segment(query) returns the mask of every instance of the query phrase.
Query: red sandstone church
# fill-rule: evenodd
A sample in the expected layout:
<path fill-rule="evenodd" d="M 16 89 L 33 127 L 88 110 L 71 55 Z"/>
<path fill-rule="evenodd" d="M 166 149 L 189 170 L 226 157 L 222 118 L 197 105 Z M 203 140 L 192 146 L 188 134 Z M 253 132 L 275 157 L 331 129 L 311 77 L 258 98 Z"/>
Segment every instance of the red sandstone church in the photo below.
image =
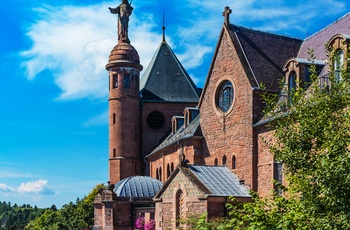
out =
<path fill-rule="evenodd" d="M 139 75 L 142 69 L 137 52 L 128 39 L 128 26 L 123 17 L 129 17 L 133 9 L 126 0 L 121 5 L 110 11 L 118 14 L 118 43 L 111 52 L 106 67 L 109 73 L 109 178 L 111 185 L 97 196 L 94 203 L 95 209 L 95 230 L 134 229 L 135 220 L 140 216 L 144 216 L 146 220 L 155 219 L 157 229 L 175 229 L 182 226 L 176 220 L 195 214 L 208 213 L 208 217 L 223 216 L 227 215 L 225 204 L 231 195 L 241 202 L 250 201 L 249 189 L 257 191 L 262 197 L 274 188 L 273 179 L 282 181 L 281 165 L 275 162 L 263 140 L 272 141 L 272 134 L 265 126 L 267 122 L 262 113 L 264 106 L 261 96 L 264 92 L 280 94 L 282 103 L 286 98 L 284 92 L 308 82 L 310 64 L 308 50 L 313 49 L 316 58 L 315 62 L 320 76 L 320 84 L 328 84 L 327 78 L 329 58 L 323 44 L 328 44 L 340 58 L 334 66 L 347 66 L 349 61 L 347 54 L 350 42 L 350 13 L 304 40 L 249 29 L 230 23 L 229 19 L 230 9 L 226 7 L 224 13 L 224 21 L 203 91 L 197 88 L 167 43 L 164 35 L 159 47 L 141 79 Z M 279 84 L 283 78 L 285 85 L 282 90 Z M 261 84 L 267 86 L 263 90 Z"/>

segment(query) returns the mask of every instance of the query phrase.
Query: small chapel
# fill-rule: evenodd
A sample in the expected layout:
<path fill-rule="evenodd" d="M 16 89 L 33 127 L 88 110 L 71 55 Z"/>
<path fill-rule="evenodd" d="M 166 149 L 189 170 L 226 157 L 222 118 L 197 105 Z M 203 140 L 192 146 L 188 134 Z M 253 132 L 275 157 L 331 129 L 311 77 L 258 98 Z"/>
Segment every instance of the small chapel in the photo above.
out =
<path fill-rule="evenodd" d="M 350 45 L 350 12 L 304 40 L 246 28 L 235 24 L 230 21 L 231 8 L 225 6 L 223 14 L 224 19 L 205 84 L 203 89 L 198 88 L 186 71 L 165 39 L 165 29 L 163 25 L 163 37 L 151 61 L 140 78 L 140 73 L 143 69 L 137 51 L 131 44 L 128 33 L 134 33 L 128 24 L 133 8 L 127 0 L 123 0 L 117 8 L 110 8 L 110 13 L 118 15 L 118 42 L 111 51 L 106 66 L 109 82 L 109 157 L 108 162 L 109 184 L 107 190 L 101 190 L 94 201 L 94 213 L 95 217 L 94 230 L 126 230 L 135 229 L 135 223 L 140 216 L 146 221 L 154 220 L 156 229 L 186 229 L 178 220 L 206 213 L 208 218 L 227 216 L 226 203 L 230 202 L 230 197 L 235 197 L 238 202 L 251 202 L 250 190 L 256 191 L 261 196 L 266 196 L 274 188 L 273 179 L 283 183 L 282 165 L 275 161 L 265 142 L 273 141 L 272 130 L 267 129 L 268 120 L 263 114 L 264 104 L 262 94 L 266 93 L 279 95 L 281 104 L 288 100 L 288 91 L 306 84 L 310 81 L 309 69 L 312 64 L 316 64 L 320 85 L 328 85 L 329 62 L 336 62 L 333 66 L 348 67 L 350 59 L 347 55 Z M 339 58 L 333 59 L 326 53 L 325 44 L 332 49 Z M 308 50 L 314 50 L 315 61 L 310 62 Z"/>

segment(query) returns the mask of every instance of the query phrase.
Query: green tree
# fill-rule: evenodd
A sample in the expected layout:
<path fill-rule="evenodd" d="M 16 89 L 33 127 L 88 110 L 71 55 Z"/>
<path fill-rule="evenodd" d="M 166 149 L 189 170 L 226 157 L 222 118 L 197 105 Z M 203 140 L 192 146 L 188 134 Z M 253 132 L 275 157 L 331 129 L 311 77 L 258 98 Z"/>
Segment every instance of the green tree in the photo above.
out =
<path fill-rule="evenodd" d="M 342 69 L 341 74 L 341 80 L 332 72 L 328 73 L 329 85 L 320 87 L 315 67 L 310 68 L 312 82 L 309 87 L 300 87 L 288 93 L 289 98 L 287 105 L 273 104 L 273 99 L 266 95 L 267 108 L 274 108 L 265 115 L 273 118 L 269 125 L 274 132 L 275 139 L 274 143 L 268 143 L 276 161 L 282 163 L 286 181 L 285 186 L 278 185 L 283 192 L 283 196 L 272 190 L 270 195 L 264 198 L 259 197 L 256 193 L 252 193 L 254 202 L 228 206 L 231 216 L 229 222 L 220 224 L 217 229 L 308 229 L 350 229 L 350 122 L 350 69 Z M 201 217 L 196 224 L 203 229 L 210 229 L 210 222 L 205 223 Z M 331 64 L 330 69 L 334 69 Z"/>
<path fill-rule="evenodd" d="M 269 144 L 276 161 L 283 163 L 283 171 L 287 181 L 287 187 L 280 186 L 284 192 L 284 196 L 279 196 L 275 191 L 265 198 L 260 198 L 254 193 L 254 202 L 245 204 L 240 207 L 231 206 L 233 219 L 229 223 L 236 228 L 259 229 L 350 229 L 350 139 L 350 79 L 348 70 L 342 70 L 341 80 L 330 71 L 329 76 L 329 85 L 320 87 L 314 66 L 311 71 L 313 82 L 307 89 L 300 87 L 289 94 L 291 98 L 289 105 L 276 108 L 268 114 L 274 118 L 269 127 L 274 130 L 275 142 Z"/>
<path fill-rule="evenodd" d="M 92 227 L 94 220 L 94 212 L 93 201 L 97 194 L 99 190 L 105 186 L 101 184 L 95 187 L 89 194 L 82 199 L 77 199 L 75 203 L 71 202 L 62 206 L 62 208 L 58 210 L 55 205 L 52 205 L 50 209 L 46 210 L 46 212 L 36 219 L 30 222 L 26 225 L 25 229 L 32 230 L 70 230 L 83 229 L 86 227 Z"/>

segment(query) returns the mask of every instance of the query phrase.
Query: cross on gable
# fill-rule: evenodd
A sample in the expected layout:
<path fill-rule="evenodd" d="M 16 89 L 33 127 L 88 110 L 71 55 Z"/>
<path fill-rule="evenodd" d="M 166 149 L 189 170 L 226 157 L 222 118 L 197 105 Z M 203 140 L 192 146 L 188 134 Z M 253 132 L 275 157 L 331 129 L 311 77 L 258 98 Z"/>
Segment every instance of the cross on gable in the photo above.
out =
<path fill-rule="evenodd" d="M 224 22 L 226 26 L 229 25 L 229 16 L 232 12 L 232 10 L 227 6 L 226 6 L 223 13 L 222 14 L 224 17 Z"/>

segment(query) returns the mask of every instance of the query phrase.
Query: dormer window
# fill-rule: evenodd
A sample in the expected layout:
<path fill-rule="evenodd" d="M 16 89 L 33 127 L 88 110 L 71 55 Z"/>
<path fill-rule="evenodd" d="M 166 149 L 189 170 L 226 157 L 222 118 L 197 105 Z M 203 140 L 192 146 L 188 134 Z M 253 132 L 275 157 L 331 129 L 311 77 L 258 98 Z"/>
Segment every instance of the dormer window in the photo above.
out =
<path fill-rule="evenodd" d="M 335 79 L 337 82 L 342 80 L 341 71 L 343 69 L 344 61 L 344 54 L 342 50 L 340 49 L 339 49 L 335 52 L 334 59 L 334 63 L 333 61 L 334 69 L 334 73 Z"/>
<path fill-rule="evenodd" d="M 288 90 L 291 91 L 296 89 L 296 75 L 295 71 L 292 71 L 289 76 L 288 83 Z"/>
<path fill-rule="evenodd" d="M 197 116 L 198 116 L 200 111 L 198 110 L 200 109 L 196 108 L 187 107 L 186 109 L 185 107 L 184 114 L 184 122 L 186 128 Z"/>
<path fill-rule="evenodd" d="M 184 124 L 184 117 L 182 116 L 174 116 L 172 119 L 172 134 L 175 134 L 180 127 Z"/>
<path fill-rule="evenodd" d="M 348 68 L 349 62 L 344 60 L 348 60 L 348 55 L 347 51 L 349 50 L 350 46 L 350 35 L 342 34 L 337 34 L 330 39 L 327 45 L 328 50 L 330 51 L 329 55 L 331 58 L 330 62 L 333 65 L 331 71 L 334 71 L 334 77 L 337 82 L 342 80 L 341 71 Z"/>

